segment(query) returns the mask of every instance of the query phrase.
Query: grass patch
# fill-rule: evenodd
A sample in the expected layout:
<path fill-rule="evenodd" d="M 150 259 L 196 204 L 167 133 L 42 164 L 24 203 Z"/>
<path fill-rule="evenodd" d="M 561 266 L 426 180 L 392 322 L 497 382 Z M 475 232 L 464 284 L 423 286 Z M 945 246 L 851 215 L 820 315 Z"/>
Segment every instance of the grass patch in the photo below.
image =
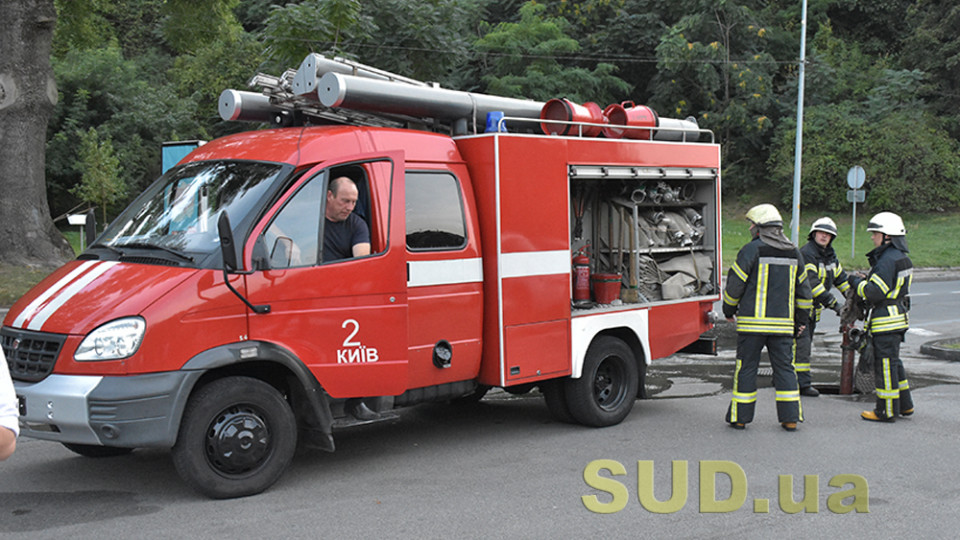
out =
<path fill-rule="evenodd" d="M 40 269 L 10 266 L 5 264 L 0 264 L 0 307 L 9 307 L 21 296 L 50 273 L 51 269 Z"/>

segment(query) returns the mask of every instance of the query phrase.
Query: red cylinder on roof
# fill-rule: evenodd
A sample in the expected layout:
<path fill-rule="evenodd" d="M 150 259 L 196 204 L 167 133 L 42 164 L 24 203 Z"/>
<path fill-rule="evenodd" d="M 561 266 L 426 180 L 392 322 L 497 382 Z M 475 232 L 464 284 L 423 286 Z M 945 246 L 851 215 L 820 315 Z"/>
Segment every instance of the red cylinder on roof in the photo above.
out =
<path fill-rule="evenodd" d="M 597 124 L 605 124 L 606 120 L 599 105 L 592 102 L 587 102 L 582 105 L 573 102 L 565 98 L 555 98 L 546 102 L 541 110 L 540 119 L 576 123 L 554 123 L 544 122 L 540 124 L 544 134 L 573 135 L 581 134 L 588 137 L 596 137 L 601 133 L 603 126 L 582 125 L 582 123 Z"/>
<path fill-rule="evenodd" d="M 609 125 L 603 128 L 604 135 L 608 138 L 622 138 L 648 140 L 652 138 L 652 130 L 642 129 L 634 129 L 640 127 L 657 127 L 659 123 L 658 115 L 653 109 L 642 105 L 636 105 L 631 101 L 626 101 L 619 104 L 611 104 L 603 111 Z M 627 128 L 621 128 L 615 126 L 630 126 Z"/>

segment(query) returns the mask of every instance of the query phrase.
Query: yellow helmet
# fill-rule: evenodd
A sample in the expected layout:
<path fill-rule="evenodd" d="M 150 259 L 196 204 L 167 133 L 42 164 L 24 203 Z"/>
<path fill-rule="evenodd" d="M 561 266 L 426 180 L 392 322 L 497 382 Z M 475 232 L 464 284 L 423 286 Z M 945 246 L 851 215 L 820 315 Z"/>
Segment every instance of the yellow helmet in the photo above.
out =
<path fill-rule="evenodd" d="M 869 222 L 867 227 L 867 231 L 874 232 L 878 232 L 890 236 L 905 236 L 906 233 L 902 218 L 896 214 L 889 212 L 881 212 L 872 217 Z"/>
<path fill-rule="evenodd" d="M 775 225 L 782 226 L 782 219 L 777 209 L 772 204 L 761 204 L 755 206 L 748 211 L 745 216 L 748 220 L 757 225 Z"/>

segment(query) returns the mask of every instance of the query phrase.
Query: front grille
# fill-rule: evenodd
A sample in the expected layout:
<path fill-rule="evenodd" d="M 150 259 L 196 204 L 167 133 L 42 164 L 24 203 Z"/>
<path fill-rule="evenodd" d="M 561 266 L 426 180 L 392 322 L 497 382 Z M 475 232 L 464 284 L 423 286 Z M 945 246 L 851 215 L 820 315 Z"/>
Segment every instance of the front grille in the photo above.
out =
<path fill-rule="evenodd" d="M 4 326 L 0 331 L 0 345 L 6 358 L 10 373 L 13 379 L 26 382 L 37 382 L 47 377 L 53 370 L 60 351 L 66 339 L 65 335 L 20 330 Z"/>

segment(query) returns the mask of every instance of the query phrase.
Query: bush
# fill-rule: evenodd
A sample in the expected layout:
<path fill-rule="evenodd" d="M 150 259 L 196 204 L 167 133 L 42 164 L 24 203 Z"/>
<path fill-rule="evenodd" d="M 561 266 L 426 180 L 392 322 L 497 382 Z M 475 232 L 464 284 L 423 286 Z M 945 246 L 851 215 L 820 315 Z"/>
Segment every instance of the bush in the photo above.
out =
<path fill-rule="evenodd" d="M 846 199 L 848 170 L 855 165 L 861 165 L 866 172 L 864 209 L 870 211 L 918 212 L 941 211 L 960 207 L 960 145 L 941 129 L 935 127 L 933 120 L 914 111 L 898 111 L 872 122 L 857 113 L 851 105 L 840 104 L 815 106 L 806 110 L 804 118 L 801 205 L 825 208 L 832 211 L 846 210 L 850 204 Z M 795 120 L 779 125 L 768 165 L 782 204 L 791 204 L 794 166 Z"/>

